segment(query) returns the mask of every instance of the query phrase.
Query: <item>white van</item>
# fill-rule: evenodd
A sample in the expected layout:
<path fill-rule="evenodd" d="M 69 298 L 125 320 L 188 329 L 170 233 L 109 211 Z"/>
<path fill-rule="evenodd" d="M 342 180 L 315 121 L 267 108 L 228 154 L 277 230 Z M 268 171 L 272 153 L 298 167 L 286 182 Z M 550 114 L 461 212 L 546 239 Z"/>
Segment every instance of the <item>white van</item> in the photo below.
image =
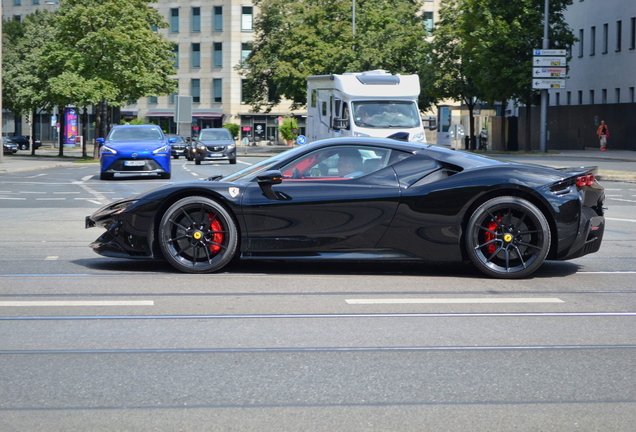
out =
<path fill-rule="evenodd" d="M 307 124 L 306 133 L 308 142 L 326 138 L 353 136 L 387 137 L 400 132 L 409 141 L 426 142 L 425 134 L 417 102 L 420 91 L 419 75 L 393 75 L 383 70 L 365 72 L 313 76 L 307 77 Z"/>

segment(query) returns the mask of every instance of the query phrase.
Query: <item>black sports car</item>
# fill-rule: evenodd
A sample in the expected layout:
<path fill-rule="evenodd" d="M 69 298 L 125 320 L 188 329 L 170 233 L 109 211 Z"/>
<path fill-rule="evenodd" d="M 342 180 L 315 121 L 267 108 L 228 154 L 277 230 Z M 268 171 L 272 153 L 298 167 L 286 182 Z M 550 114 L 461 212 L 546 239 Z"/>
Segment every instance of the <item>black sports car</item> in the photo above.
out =
<path fill-rule="evenodd" d="M 500 278 L 519 278 L 529 276 L 546 260 L 567 260 L 598 251 L 604 232 L 604 189 L 595 181 L 596 167 L 557 169 L 504 162 L 473 154 L 430 145 L 377 138 L 340 138 L 320 141 L 292 149 L 223 178 L 174 183 L 107 205 L 86 218 L 86 227 L 101 226 L 107 230 L 90 247 L 103 256 L 133 258 L 163 258 L 182 272 L 199 273 L 219 271 L 235 257 L 254 260 L 412 260 L 432 263 L 471 262 L 487 275 Z"/>

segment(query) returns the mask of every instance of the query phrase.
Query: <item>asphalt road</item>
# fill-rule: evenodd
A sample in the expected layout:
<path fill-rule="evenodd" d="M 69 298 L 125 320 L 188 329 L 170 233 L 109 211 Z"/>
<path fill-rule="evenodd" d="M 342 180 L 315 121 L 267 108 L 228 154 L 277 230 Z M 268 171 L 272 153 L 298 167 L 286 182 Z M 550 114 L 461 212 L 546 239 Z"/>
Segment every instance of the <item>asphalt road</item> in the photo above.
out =
<path fill-rule="evenodd" d="M 607 182 L 607 231 L 599 253 L 568 262 L 548 262 L 530 279 L 518 281 L 489 280 L 470 267 L 399 264 L 330 264 L 242 263 L 214 275 L 184 275 L 156 262 L 111 259 L 95 255 L 88 246 L 102 231 L 83 228 L 84 217 L 106 203 L 163 184 L 163 180 L 145 178 L 99 181 L 96 166 L 82 165 L 65 168 L 2 175 L 0 185 L 0 431 L 95 430 L 276 430 L 508 431 L 513 430 L 632 430 L 636 417 L 636 333 L 636 253 L 635 184 Z M 228 173 L 257 160 L 246 157 L 236 165 L 175 163 L 173 181 Z"/>

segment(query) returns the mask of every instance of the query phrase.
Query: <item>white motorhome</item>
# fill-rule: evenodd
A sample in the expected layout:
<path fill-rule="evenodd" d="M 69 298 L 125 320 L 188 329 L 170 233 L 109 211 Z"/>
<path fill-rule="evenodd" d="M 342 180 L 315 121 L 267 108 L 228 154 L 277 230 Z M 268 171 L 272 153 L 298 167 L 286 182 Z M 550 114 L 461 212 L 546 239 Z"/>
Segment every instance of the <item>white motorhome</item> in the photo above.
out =
<path fill-rule="evenodd" d="M 312 76 L 307 77 L 307 124 L 306 133 L 308 142 L 326 138 L 352 136 L 388 137 L 399 132 L 407 132 L 409 141 L 426 142 L 425 134 L 417 102 L 420 91 L 419 77 L 415 75 L 393 75 L 383 70 L 365 72 Z"/>

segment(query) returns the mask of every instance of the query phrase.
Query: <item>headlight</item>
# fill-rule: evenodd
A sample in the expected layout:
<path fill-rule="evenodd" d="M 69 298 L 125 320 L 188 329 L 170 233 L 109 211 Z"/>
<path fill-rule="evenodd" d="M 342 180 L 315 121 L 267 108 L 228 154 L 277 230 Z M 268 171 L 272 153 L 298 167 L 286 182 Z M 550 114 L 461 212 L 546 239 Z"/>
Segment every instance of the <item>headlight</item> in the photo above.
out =
<path fill-rule="evenodd" d="M 208 148 L 205 146 L 198 146 L 198 149 L 202 151 L 204 151 Z"/>
<path fill-rule="evenodd" d="M 157 149 L 152 152 L 153 154 L 166 153 L 170 151 L 170 147 L 167 145 L 165 145 Z"/>
<path fill-rule="evenodd" d="M 230 150 L 235 148 L 235 144 L 231 144 L 227 146 L 227 149 Z"/>
<path fill-rule="evenodd" d="M 414 135 L 413 135 L 410 141 L 421 142 L 425 142 L 425 135 L 422 133 L 418 133 Z"/>
<path fill-rule="evenodd" d="M 111 154 L 117 154 L 117 151 L 105 145 L 103 145 L 102 148 L 102 153 Z"/>
<path fill-rule="evenodd" d="M 353 136 L 362 137 L 370 137 L 370 135 L 359 132 L 354 132 Z"/>
<path fill-rule="evenodd" d="M 121 213 L 126 209 L 137 202 L 139 201 L 137 200 L 134 200 L 130 201 L 126 201 L 117 203 L 111 206 L 109 210 L 114 214 L 119 214 Z"/>

